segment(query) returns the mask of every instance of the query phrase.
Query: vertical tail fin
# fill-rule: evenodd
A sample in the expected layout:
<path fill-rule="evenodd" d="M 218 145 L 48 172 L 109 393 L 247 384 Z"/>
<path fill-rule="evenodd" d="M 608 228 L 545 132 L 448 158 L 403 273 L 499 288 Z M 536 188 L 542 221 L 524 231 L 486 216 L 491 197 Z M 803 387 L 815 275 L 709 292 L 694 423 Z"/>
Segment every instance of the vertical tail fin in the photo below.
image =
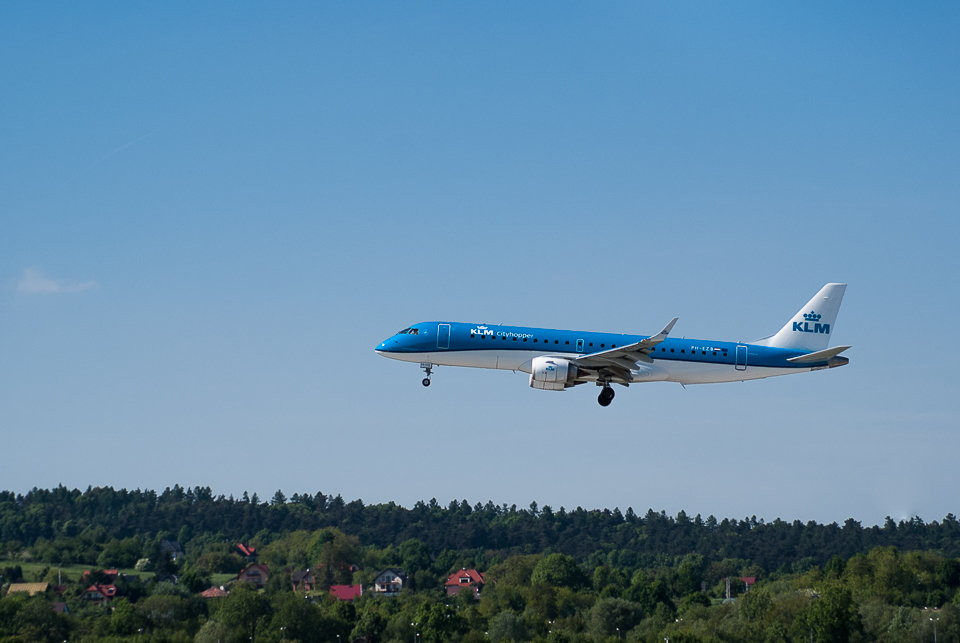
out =
<path fill-rule="evenodd" d="M 828 283 L 795 314 L 776 334 L 752 343 L 759 345 L 810 351 L 818 351 L 827 348 L 834 327 L 846 286 L 842 283 Z"/>

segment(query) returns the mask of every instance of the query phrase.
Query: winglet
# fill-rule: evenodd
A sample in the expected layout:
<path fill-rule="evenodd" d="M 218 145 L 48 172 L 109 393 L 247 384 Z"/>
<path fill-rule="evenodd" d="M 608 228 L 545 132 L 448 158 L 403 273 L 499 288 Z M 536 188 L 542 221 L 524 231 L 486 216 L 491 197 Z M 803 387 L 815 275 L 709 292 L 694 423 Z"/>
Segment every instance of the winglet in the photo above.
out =
<path fill-rule="evenodd" d="M 674 317 L 659 333 L 650 339 L 656 338 L 661 340 L 665 338 L 671 331 L 674 326 L 678 320 L 678 317 Z"/>

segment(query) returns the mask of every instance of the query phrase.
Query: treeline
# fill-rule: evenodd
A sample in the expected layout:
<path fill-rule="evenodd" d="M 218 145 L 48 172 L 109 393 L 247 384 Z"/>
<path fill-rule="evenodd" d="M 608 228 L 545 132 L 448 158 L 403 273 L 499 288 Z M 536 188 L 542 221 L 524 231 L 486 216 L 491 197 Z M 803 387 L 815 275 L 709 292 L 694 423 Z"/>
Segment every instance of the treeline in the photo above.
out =
<path fill-rule="evenodd" d="M 797 574 L 773 574 L 757 581 L 750 591 L 735 577 L 737 599 L 726 599 L 719 567 L 692 553 L 670 565 L 632 571 L 605 565 L 590 566 L 561 553 L 510 556 L 486 567 L 485 584 L 477 599 L 470 590 L 448 597 L 440 586 L 436 571 L 447 564 L 428 558 L 416 540 L 378 551 L 330 527 L 316 532 L 291 532 L 263 546 L 263 557 L 274 561 L 274 571 L 262 590 L 240 581 L 228 584 L 229 594 L 208 600 L 196 594 L 204 547 L 198 542 L 188 547 L 187 559 L 176 564 L 176 581 L 132 578 L 118 586 L 119 594 L 107 602 L 89 601 L 89 576 L 65 579 L 63 585 L 32 597 L 16 592 L 0 598 L 0 640 L 5 643 L 41 641 L 273 642 L 400 643 L 404 641 L 479 643 L 487 641 L 552 643 L 689 642 L 817 641 L 822 642 L 960 640 L 960 561 L 929 552 L 902 553 L 891 547 L 882 547 Z M 404 561 L 421 576 L 416 588 L 405 586 L 398 596 L 377 596 L 369 591 L 351 601 L 336 600 L 329 593 L 293 591 L 289 572 L 308 560 L 331 562 L 350 558 L 369 564 Z M 737 574 L 736 561 L 720 561 Z"/>
<path fill-rule="evenodd" d="M 632 510 L 557 509 L 532 503 L 528 508 L 460 500 L 442 506 L 435 499 L 406 508 L 393 503 L 366 505 L 360 499 L 347 502 L 339 495 L 295 494 L 289 498 L 278 490 L 268 502 L 245 492 L 241 498 L 214 494 L 209 487 L 171 487 L 161 492 L 100 487 L 82 491 L 61 486 L 51 490 L 34 489 L 25 494 L 0 491 L 0 540 L 10 552 L 46 541 L 51 563 L 68 563 L 72 553 L 55 548 L 51 543 L 73 541 L 82 534 L 95 543 L 162 533 L 186 543 L 195 534 L 214 534 L 227 540 L 269 540 L 268 534 L 335 527 L 371 546 L 396 546 L 415 537 L 436 555 L 444 551 L 484 550 L 515 554 L 554 552 L 567 554 L 585 562 L 632 569 L 652 566 L 694 552 L 710 560 L 744 559 L 768 570 L 791 570 L 824 564 L 833 557 L 847 559 L 876 547 L 891 546 L 901 550 L 935 550 L 948 557 L 960 557 L 960 521 L 953 515 L 928 523 L 917 517 L 897 522 L 888 517 L 882 526 L 863 526 L 852 518 L 839 525 L 796 521 L 691 517 L 681 511 L 676 517 L 651 510 L 640 516 Z"/>

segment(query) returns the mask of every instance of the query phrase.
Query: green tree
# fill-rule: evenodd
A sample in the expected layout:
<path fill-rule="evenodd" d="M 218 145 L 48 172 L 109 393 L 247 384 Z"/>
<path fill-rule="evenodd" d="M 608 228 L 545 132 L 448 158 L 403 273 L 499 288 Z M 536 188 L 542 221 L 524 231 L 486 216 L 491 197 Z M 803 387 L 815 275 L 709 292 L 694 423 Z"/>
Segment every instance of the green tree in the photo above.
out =
<path fill-rule="evenodd" d="M 491 566 L 485 573 L 485 578 L 498 585 L 525 586 L 530 584 L 534 568 L 543 557 L 539 553 L 529 555 L 517 555 L 509 557 L 501 563 Z"/>
<path fill-rule="evenodd" d="M 862 631 L 862 624 L 860 614 L 849 590 L 839 585 L 830 585 L 822 591 L 819 598 L 814 600 L 808 611 L 806 621 L 815 640 L 828 643 L 849 641 L 854 634 Z"/>
<path fill-rule="evenodd" d="M 674 595 L 685 595 L 700 590 L 706 568 L 705 558 L 699 554 L 689 554 L 684 556 L 677 568 L 674 577 Z"/>
<path fill-rule="evenodd" d="M 362 553 L 358 537 L 348 535 L 338 529 L 332 527 L 318 531 L 309 552 L 310 558 L 318 568 L 320 576 L 319 581 L 321 587 L 328 587 L 332 584 L 348 584 L 352 582 L 352 571 L 351 566 L 357 563 Z"/>
<path fill-rule="evenodd" d="M 228 626 L 215 619 L 208 619 L 200 629 L 194 639 L 194 643 L 224 643 L 232 640 L 231 637 L 233 633 L 232 629 Z"/>
<path fill-rule="evenodd" d="M 270 605 L 264 596 L 245 584 L 238 584 L 223 601 L 215 616 L 216 620 L 229 626 L 244 640 L 252 639 L 257 634 L 257 629 L 265 623 L 270 612 Z"/>
<path fill-rule="evenodd" d="M 193 566 L 185 567 L 178 579 L 180 584 L 184 586 L 190 594 L 196 594 L 210 587 L 212 582 L 211 574 L 202 572 Z"/>
<path fill-rule="evenodd" d="M 382 608 L 379 602 L 368 601 L 360 611 L 355 625 L 350 635 L 350 640 L 361 640 L 376 641 L 380 640 L 388 624 L 388 614 Z"/>
<path fill-rule="evenodd" d="M 489 623 L 488 632 L 489 639 L 493 641 L 510 641 L 519 642 L 528 640 L 526 628 L 522 619 L 516 613 L 509 611 L 502 611 L 491 619 Z"/>
<path fill-rule="evenodd" d="M 15 617 L 14 622 L 16 633 L 28 641 L 44 641 L 59 642 L 67 639 L 69 634 L 69 622 L 64 616 L 53 611 L 45 598 L 37 596 L 27 600 Z"/>
<path fill-rule="evenodd" d="M 605 636 L 616 634 L 624 634 L 640 623 L 643 617 L 643 613 L 639 604 L 618 598 L 600 598 L 589 611 L 588 620 L 589 630 L 596 635 Z"/>
<path fill-rule="evenodd" d="M 574 589 L 585 587 L 588 583 L 587 577 L 574 558 L 564 554 L 557 553 L 546 556 L 537 563 L 531 574 L 531 584 L 536 585 L 551 585 L 557 587 L 568 587 Z"/>
<path fill-rule="evenodd" d="M 147 626 L 147 621 L 136 607 L 124 598 L 116 598 L 111 605 L 112 612 L 110 615 L 110 631 L 114 634 L 125 636 L 133 635 L 137 633 Z"/>
<path fill-rule="evenodd" d="M 0 598 L 0 635 L 13 636 L 16 632 L 16 620 L 17 616 L 28 600 L 27 594 L 17 593 Z"/>
<path fill-rule="evenodd" d="M 399 547 L 400 562 L 402 566 L 407 573 L 412 575 L 418 571 L 429 569 L 431 562 L 431 558 L 430 551 L 426 544 L 417 539 L 408 539 L 401 543 Z"/>
<path fill-rule="evenodd" d="M 320 609 L 315 604 L 292 592 L 278 593 L 272 597 L 271 602 L 273 613 L 269 628 L 271 632 L 282 633 L 280 638 L 303 641 L 316 641 L 324 629 L 323 616 Z"/>
<path fill-rule="evenodd" d="M 138 610 L 142 617 L 146 619 L 150 627 L 157 630 L 176 629 L 177 625 L 189 617 L 190 613 L 186 600 L 180 596 L 172 595 L 151 595 L 137 603 Z"/>
<path fill-rule="evenodd" d="M 449 605 L 430 601 L 422 603 L 417 610 L 414 622 L 416 627 L 420 634 L 420 639 L 424 641 L 439 643 L 447 641 L 466 631 L 466 623 L 459 613 Z"/>

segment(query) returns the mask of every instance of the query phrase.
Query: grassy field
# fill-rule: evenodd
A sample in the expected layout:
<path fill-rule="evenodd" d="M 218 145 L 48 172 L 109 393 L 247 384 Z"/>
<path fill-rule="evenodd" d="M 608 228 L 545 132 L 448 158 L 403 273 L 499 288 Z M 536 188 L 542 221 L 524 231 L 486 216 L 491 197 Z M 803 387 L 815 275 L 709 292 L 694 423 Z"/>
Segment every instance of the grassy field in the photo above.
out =
<path fill-rule="evenodd" d="M 37 562 L 28 562 L 0 559 L 0 570 L 6 567 L 20 566 L 23 573 L 23 582 L 45 582 L 58 583 L 58 566 Z M 79 582 L 84 571 L 101 569 L 96 565 L 81 565 L 66 565 L 59 567 L 60 573 L 63 583 L 74 582 Z M 211 585 L 219 587 L 236 579 L 237 575 L 233 573 L 216 573 L 211 575 Z M 154 572 L 144 571 L 138 571 L 134 569 L 119 569 L 122 574 L 139 576 L 144 581 L 150 580 L 155 576 Z M 3 578 L 0 583 L 6 583 L 10 580 Z"/>
<path fill-rule="evenodd" d="M 41 582 L 45 580 L 51 582 L 57 583 L 57 573 L 59 569 L 63 582 L 79 582 L 84 571 L 101 569 L 96 565 L 66 565 L 59 567 L 39 562 L 26 562 L 14 560 L 0 560 L 0 568 L 18 566 L 22 569 L 24 582 Z M 131 569 L 120 569 L 121 573 L 129 575 L 137 575 L 144 580 L 152 579 L 154 572 L 144 572 Z"/>
<path fill-rule="evenodd" d="M 225 573 L 216 573 L 211 575 L 212 586 L 218 586 L 224 585 L 230 581 L 237 579 L 237 574 Z"/>

